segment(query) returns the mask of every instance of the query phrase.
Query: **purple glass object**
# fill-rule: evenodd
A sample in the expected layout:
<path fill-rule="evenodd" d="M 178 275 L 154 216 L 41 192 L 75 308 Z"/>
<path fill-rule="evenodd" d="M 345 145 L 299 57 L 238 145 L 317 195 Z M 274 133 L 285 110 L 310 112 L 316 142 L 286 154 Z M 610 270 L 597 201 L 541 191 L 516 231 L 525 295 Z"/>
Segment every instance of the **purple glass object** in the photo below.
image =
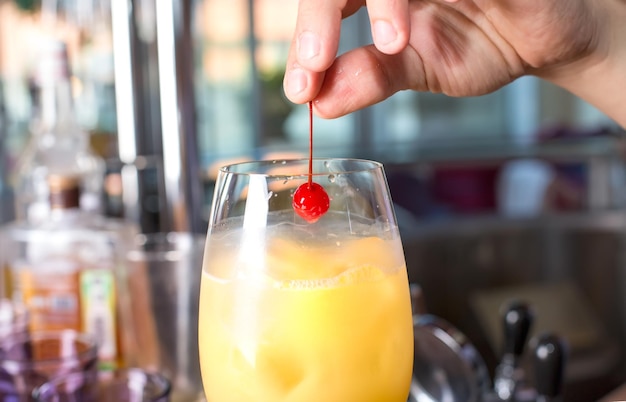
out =
<path fill-rule="evenodd" d="M 20 333 L 7 336 L 0 341 L 0 400 L 4 402 L 28 402 L 33 401 L 32 393 L 34 389 L 55 377 L 74 372 L 87 373 L 95 378 L 97 374 L 97 345 L 95 339 L 87 335 L 71 330 L 61 331 L 38 331 L 30 333 Z"/>
<path fill-rule="evenodd" d="M 113 371 L 99 372 L 97 381 L 93 381 L 92 373 L 84 373 L 78 372 L 58 377 L 42 385 L 33 392 L 34 399 L 39 402 L 170 402 L 170 381 L 160 374 L 148 372 L 137 368 L 130 368 Z"/>

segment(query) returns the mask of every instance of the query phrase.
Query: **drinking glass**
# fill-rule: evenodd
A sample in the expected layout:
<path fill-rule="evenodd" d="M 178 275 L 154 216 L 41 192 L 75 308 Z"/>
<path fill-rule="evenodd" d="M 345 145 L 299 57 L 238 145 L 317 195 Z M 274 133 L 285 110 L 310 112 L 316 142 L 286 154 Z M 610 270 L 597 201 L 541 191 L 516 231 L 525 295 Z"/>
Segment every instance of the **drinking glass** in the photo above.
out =
<path fill-rule="evenodd" d="M 161 374 L 147 371 L 139 368 L 128 368 L 111 371 L 104 371 L 97 373 L 97 379 L 90 373 L 76 372 L 56 377 L 37 388 L 32 394 L 37 402 L 168 402 L 170 394 L 170 381 Z"/>
<path fill-rule="evenodd" d="M 176 402 L 197 402 L 202 393 L 198 355 L 198 300 L 200 285 L 198 279 L 200 275 L 205 236 L 181 232 L 142 234 L 136 237 L 136 246 L 127 254 L 124 281 L 120 286 L 124 293 L 119 296 L 129 350 L 127 364 L 152 370 L 164 374 L 172 383 L 171 401 Z"/>
<path fill-rule="evenodd" d="M 32 393 L 34 389 L 53 378 L 72 372 L 89 373 L 94 376 L 98 369 L 97 364 L 98 351 L 96 339 L 88 335 L 71 330 L 61 330 L 57 331 L 38 331 L 11 335 L 2 339 L 0 346 L 0 401 L 25 402 L 32 401 Z"/>
<path fill-rule="evenodd" d="M 297 160 L 245 162 L 221 168 L 216 181 L 205 249 L 201 283 L 199 315 L 199 355 L 205 394 L 209 402 L 223 402 L 253 400 L 257 402 L 348 402 L 406 402 L 409 393 L 413 359 L 413 339 L 410 295 L 403 250 L 383 167 L 379 162 L 350 159 L 314 159 L 309 177 L 307 159 Z M 303 219 L 292 208 L 293 192 L 309 179 L 323 187 L 330 197 L 330 209 L 313 224 Z"/>

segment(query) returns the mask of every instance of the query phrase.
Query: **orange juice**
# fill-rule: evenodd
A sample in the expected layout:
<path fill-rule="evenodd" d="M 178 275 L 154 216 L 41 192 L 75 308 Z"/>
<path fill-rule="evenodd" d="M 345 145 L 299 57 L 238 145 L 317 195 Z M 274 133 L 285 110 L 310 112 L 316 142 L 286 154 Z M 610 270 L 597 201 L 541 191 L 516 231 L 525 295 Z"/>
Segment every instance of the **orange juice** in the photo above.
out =
<path fill-rule="evenodd" d="M 208 402 L 237 402 L 244 401 L 267 402 L 406 402 L 409 390 L 413 358 L 412 324 L 407 276 L 399 237 L 384 240 L 377 237 L 361 237 L 342 240 L 331 236 L 327 241 L 311 244 L 278 238 L 264 237 L 259 255 L 245 255 L 235 252 L 237 243 L 229 243 L 223 239 L 209 239 L 205 256 L 200 299 L 199 342 L 202 377 Z"/>

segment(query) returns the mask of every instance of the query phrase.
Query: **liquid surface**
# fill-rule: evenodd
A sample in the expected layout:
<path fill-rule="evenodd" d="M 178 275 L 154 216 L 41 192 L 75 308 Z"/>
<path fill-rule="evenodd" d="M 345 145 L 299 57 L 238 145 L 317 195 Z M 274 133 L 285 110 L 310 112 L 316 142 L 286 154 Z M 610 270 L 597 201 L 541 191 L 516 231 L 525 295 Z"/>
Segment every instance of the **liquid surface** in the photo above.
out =
<path fill-rule="evenodd" d="M 271 231 L 257 237 L 253 234 L 219 238 L 210 236 L 208 240 L 201 286 L 199 329 L 200 360 L 205 391 L 209 402 L 251 401 L 262 402 L 348 402 L 403 402 L 407 400 L 413 361 L 412 322 L 406 270 L 399 238 L 395 234 L 386 239 L 368 235 L 350 236 L 344 234 L 313 237 L 316 243 L 306 242 L 306 234 L 281 236 L 280 231 L 275 237 Z M 293 232 L 284 228 L 283 234 Z"/>

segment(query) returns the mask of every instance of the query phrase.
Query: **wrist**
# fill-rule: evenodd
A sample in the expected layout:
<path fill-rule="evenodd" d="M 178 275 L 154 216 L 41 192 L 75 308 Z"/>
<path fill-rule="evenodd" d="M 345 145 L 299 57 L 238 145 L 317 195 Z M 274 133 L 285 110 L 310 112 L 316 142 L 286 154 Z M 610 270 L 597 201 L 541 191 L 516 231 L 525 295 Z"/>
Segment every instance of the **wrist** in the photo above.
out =
<path fill-rule="evenodd" d="M 590 51 L 578 60 L 537 73 L 537 76 L 565 89 L 596 107 L 626 129 L 626 23 L 626 3 L 620 0 L 612 0 L 605 2 L 594 2 L 598 6 L 596 18 L 598 36 Z"/>

